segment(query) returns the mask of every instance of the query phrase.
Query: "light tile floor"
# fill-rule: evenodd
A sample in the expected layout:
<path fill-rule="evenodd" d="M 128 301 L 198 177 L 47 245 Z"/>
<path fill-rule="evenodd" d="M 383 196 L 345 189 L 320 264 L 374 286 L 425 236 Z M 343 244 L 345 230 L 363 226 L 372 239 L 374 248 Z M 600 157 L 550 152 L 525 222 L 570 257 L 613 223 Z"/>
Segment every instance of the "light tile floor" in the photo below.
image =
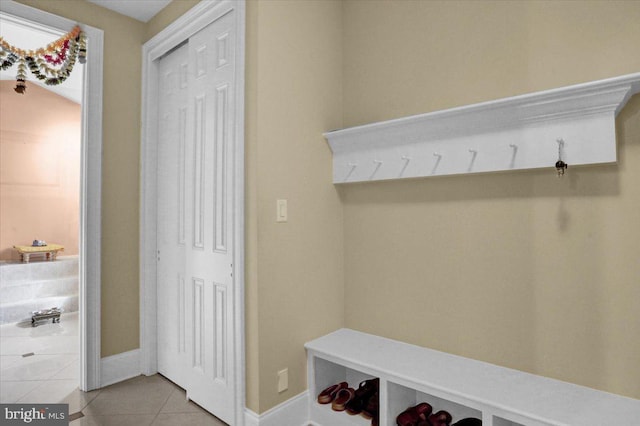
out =
<path fill-rule="evenodd" d="M 31 403 L 68 403 L 70 414 L 81 412 L 85 416 L 72 421 L 71 426 L 225 426 L 227 425 L 187 399 L 184 390 L 160 375 L 141 376 L 94 391 L 85 393 L 78 389 L 79 375 L 78 351 L 79 347 L 77 313 L 62 314 L 60 323 L 46 323 L 33 328 L 30 324 L 7 324 L 0 326 L 0 403 L 26 402 Z M 22 357 L 29 353 L 35 353 L 30 356 Z"/>

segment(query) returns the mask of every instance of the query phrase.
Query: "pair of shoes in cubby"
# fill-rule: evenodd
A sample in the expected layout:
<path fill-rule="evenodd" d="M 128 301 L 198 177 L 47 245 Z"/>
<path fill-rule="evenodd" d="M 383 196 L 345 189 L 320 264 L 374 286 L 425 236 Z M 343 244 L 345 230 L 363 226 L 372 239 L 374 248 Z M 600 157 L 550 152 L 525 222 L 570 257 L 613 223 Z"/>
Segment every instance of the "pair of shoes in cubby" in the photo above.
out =
<path fill-rule="evenodd" d="M 440 411 L 434 414 L 432 413 L 433 409 L 431 405 L 425 401 L 415 406 L 409 407 L 397 416 L 396 419 L 397 426 L 449 426 L 452 418 L 448 412 L 444 411 Z"/>
<path fill-rule="evenodd" d="M 376 378 L 368 380 L 362 381 L 359 385 L 358 389 L 350 388 L 347 382 L 342 382 L 331 386 L 322 391 L 318 396 L 317 401 L 321 404 L 327 404 L 331 403 L 331 408 L 335 411 L 345 411 L 351 415 L 359 415 L 372 421 L 372 426 L 377 426 L 379 423 L 379 379 Z"/>
<path fill-rule="evenodd" d="M 465 418 L 451 425 L 452 419 L 453 421 L 451 414 L 444 410 L 433 413 L 433 409 L 431 405 L 425 402 L 408 408 L 397 416 L 396 421 L 398 426 L 481 426 L 483 421 L 473 418 Z"/>

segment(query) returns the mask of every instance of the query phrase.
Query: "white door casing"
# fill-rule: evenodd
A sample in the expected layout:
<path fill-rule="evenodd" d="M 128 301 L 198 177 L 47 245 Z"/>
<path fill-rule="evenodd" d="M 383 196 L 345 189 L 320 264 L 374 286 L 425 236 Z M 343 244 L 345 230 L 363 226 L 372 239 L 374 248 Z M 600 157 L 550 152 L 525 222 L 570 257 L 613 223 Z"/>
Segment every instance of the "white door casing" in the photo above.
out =
<path fill-rule="evenodd" d="M 103 73 L 103 31 L 87 25 L 79 24 L 87 36 L 87 61 L 82 71 L 81 65 L 76 65 L 74 72 L 84 72 L 84 82 L 82 108 L 80 195 L 79 275 L 80 333 L 80 390 L 89 391 L 100 387 L 101 373 L 101 297 L 101 197 Z M 1 0 L 0 11 L 21 19 L 67 33 L 78 22 L 9 0 Z"/>
<path fill-rule="evenodd" d="M 193 225 L 185 221 L 185 248 L 191 243 L 193 254 L 185 255 L 184 306 L 202 303 L 201 315 L 186 315 L 183 325 L 178 321 L 173 332 L 175 337 L 182 326 L 186 329 L 184 341 L 189 370 L 183 372 L 190 397 L 217 415 L 228 416 L 206 402 L 220 386 L 231 389 L 230 400 L 221 399 L 229 412 L 227 422 L 232 425 L 244 424 L 244 174 L 244 1 L 223 0 L 200 3 L 143 46 L 143 122 L 141 186 L 141 332 L 142 372 L 153 375 L 163 361 L 158 352 L 158 320 L 163 313 L 159 311 L 156 282 L 162 272 L 156 269 L 158 250 L 162 250 L 156 234 L 159 216 L 157 200 L 161 189 L 156 182 L 159 155 L 164 155 L 158 149 L 159 94 L 160 58 L 187 40 L 194 65 L 194 80 L 200 68 L 217 75 L 208 88 L 202 87 L 205 97 L 210 99 L 198 106 L 197 94 L 192 106 L 194 115 L 211 113 L 217 121 L 220 115 L 227 115 L 227 125 L 193 129 L 193 149 L 197 148 L 196 133 L 214 134 L 218 141 L 227 140 L 226 150 L 219 145 L 204 150 L 205 157 L 185 179 L 185 193 L 199 212 L 199 203 L 212 207 L 205 211 L 202 221 L 193 213 Z M 207 191 L 197 200 L 193 194 L 200 192 L 195 175 L 213 183 L 214 191 Z M 216 21 L 225 22 L 228 27 L 210 36 L 200 31 Z M 222 181 L 217 160 L 227 157 L 224 185 L 220 186 Z M 175 274 L 173 299 L 180 299 L 180 280 Z M 202 348 L 210 348 L 216 356 L 204 359 Z M 205 43 L 209 52 L 227 52 L 223 55 L 197 52 Z M 204 260 L 198 255 L 207 252 L 216 258 Z M 186 159 L 195 157 L 186 144 L 185 155 Z M 210 329 L 213 324 L 223 324 L 225 318 L 225 325 Z M 199 88 L 195 82 L 193 91 Z"/>

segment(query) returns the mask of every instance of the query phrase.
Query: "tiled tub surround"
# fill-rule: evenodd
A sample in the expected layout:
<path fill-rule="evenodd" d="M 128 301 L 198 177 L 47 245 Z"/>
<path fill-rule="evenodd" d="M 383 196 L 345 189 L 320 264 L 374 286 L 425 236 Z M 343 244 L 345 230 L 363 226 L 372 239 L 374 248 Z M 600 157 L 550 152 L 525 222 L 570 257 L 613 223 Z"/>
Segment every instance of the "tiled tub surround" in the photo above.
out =
<path fill-rule="evenodd" d="M 27 264 L 18 262 L 0 262 L 0 324 L 4 324 L 25 321 L 30 321 L 31 311 L 58 307 L 62 308 L 64 313 L 76 312 L 78 308 L 79 283 L 78 276 L 78 256 L 62 256 L 54 261 L 35 261 Z"/>

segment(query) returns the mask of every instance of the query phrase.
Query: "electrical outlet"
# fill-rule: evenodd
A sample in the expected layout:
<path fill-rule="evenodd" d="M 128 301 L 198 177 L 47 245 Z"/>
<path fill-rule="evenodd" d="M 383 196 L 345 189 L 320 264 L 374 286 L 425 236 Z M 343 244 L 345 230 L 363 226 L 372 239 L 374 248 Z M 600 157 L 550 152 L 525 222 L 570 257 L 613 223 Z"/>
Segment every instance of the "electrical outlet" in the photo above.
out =
<path fill-rule="evenodd" d="M 278 199 L 277 201 L 276 222 L 287 222 L 288 220 L 288 211 L 287 200 L 285 199 Z"/>
<path fill-rule="evenodd" d="M 285 369 L 278 371 L 277 375 L 278 379 L 278 382 L 277 387 L 278 393 L 282 393 L 288 389 L 288 368 L 285 368 Z"/>

